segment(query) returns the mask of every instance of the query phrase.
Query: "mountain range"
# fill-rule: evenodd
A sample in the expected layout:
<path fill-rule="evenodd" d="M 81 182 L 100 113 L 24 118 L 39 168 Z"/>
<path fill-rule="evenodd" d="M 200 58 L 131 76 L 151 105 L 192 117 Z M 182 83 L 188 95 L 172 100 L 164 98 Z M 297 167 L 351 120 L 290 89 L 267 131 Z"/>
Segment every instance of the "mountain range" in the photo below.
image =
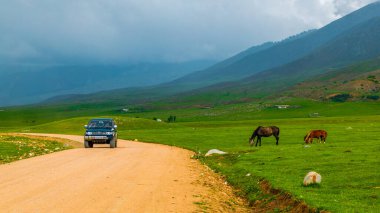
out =
<path fill-rule="evenodd" d="M 338 37 L 343 35 L 353 28 L 369 20 L 380 16 L 380 3 L 378 2 L 369 5 L 333 22 L 318 30 L 314 30 L 308 31 L 276 43 L 268 43 L 271 45 L 263 45 L 252 48 L 255 51 L 245 51 L 235 56 L 207 69 L 190 74 L 172 82 L 177 85 L 186 84 L 192 84 L 205 86 L 220 82 L 236 80 L 251 76 L 256 73 L 264 71 L 290 63 L 312 53 L 315 50 L 332 41 Z"/>
<path fill-rule="evenodd" d="M 144 63 L 124 65 L 99 65 L 95 63 L 94 65 L 71 65 L 29 64 L 25 65 L 15 64 L 11 65 L 7 64 L 0 64 L 0 78 L 2 81 L 2 88 L 0 91 L 0 106 L 25 104 L 29 103 L 38 102 L 58 95 L 78 93 L 90 93 L 107 90 L 130 87 L 138 87 L 148 86 L 173 80 L 194 71 L 202 69 L 210 65 L 215 62 L 209 61 L 190 61 L 192 62 L 174 63 Z"/>
<path fill-rule="evenodd" d="M 287 64 L 260 72 L 241 80 L 225 83 L 221 83 L 213 85 L 193 91 L 187 96 L 181 95 L 181 97 L 192 98 L 201 94 L 205 95 L 207 92 L 212 97 L 219 97 L 215 94 L 229 94 L 231 100 L 253 98 L 258 98 L 276 93 L 284 90 L 293 85 L 306 80 L 312 80 L 313 76 L 329 72 L 358 62 L 375 58 L 380 56 L 380 24 L 380 17 L 375 17 L 359 24 L 337 36 L 330 41 L 321 46 L 305 56 L 299 59 Z"/>
<path fill-rule="evenodd" d="M 200 71 L 193 72 L 166 83 L 144 87 L 119 89 L 88 94 L 78 94 L 58 96 L 47 100 L 42 104 L 89 103 L 109 102 L 119 105 L 151 104 L 156 102 L 178 105 L 215 104 L 248 101 L 285 95 L 306 96 L 294 91 L 304 88 L 298 85 L 312 84 L 310 82 L 319 81 L 331 73 L 339 73 L 340 76 L 363 63 L 376 63 L 380 55 L 380 15 L 380 2 L 376 2 L 362 8 L 319 29 L 304 32 L 279 42 L 267 42 L 261 45 L 252 47 L 234 56 Z M 313 92 L 309 92 L 307 97 L 315 99 Z M 376 67 L 371 70 L 365 70 L 365 72 L 376 72 Z M 355 76 L 362 79 L 366 74 Z M 326 94 L 317 96 L 321 98 L 326 98 Z M 372 95 L 377 95 L 376 88 Z M 377 79 L 372 81 L 376 83 Z"/>

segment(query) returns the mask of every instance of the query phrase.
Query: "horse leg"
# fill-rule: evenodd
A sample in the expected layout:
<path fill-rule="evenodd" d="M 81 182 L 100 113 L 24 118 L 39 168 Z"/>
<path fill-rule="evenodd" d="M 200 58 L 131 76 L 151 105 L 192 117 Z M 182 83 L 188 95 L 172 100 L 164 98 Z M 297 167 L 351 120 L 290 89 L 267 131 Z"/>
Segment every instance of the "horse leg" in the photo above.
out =
<path fill-rule="evenodd" d="M 255 146 L 256 148 L 259 141 L 259 137 L 260 139 L 259 135 L 256 140 Z"/>
<path fill-rule="evenodd" d="M 260 145 L 258 146 L 261 146 L 261 140 L 262 140 L 260 136 Z"/>
<path fill-rule="evenodd" d="M 278 145 L 279 138 L 280 137 L 276 136 L 276 145 Z"/>

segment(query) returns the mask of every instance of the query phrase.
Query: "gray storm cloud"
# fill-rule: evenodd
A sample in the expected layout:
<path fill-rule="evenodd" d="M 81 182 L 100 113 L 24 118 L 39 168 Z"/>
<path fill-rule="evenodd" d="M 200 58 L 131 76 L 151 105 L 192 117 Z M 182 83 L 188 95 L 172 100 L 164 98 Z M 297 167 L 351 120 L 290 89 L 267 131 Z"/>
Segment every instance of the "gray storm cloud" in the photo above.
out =
<path fill-rule="evenodd" d="M 0 63 L 46 62 L 63 63 L 121 63 L 151 61 L 177 62 L 204 59 L 222 59 L 238 52 L 253 45 L 272 40 L 280 40 L 288 36 L 313 28 L 318 28 L 359 8 L 375 0 L 269 0 L 265 1 L 257 0 L 195 0 L 191 1 L 185 0 L 112 0 L 68 0 L 62 1 L 40 0 L 17 0 L 7 1 L 3 0 L 0 6 Z"/>

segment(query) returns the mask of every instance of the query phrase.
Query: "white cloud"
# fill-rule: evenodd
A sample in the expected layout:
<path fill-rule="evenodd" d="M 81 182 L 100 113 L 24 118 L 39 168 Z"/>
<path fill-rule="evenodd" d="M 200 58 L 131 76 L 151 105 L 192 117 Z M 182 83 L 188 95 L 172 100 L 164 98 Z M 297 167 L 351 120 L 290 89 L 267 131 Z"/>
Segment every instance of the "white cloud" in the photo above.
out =
<path fill-rule="evenodd" d="M 149 0 L 145 1 L 137 0 L 94 0 L 90 1 L 80 0 L 51 1 L 47 0 L 34 1 L 29 0 L 2 1 L 0 9 L 0 61 L 27 59 L 42 57 L 57 61 L 89 61 L 93 63 L 114 63 L 136 61 L 183 61 L 201 59 L 221 59 L 227 57 L 252 45 L 272 40 L 279 40 L 308 29 L 320 27 L 340 17 L 373 1 L 373 0 L 270 0 L 263 1 L 259 0 L 191 0 Z"/>
<path fill-rule="evenodd" d="M 335 11 L 335 15 L 336 13 L 337 17 L 341 17 L 352 11 L 364 6 L 370 3 L 374 2 L 374 0 L 354 0 L 356 1 L 348 0 L 334 0 Z"/>

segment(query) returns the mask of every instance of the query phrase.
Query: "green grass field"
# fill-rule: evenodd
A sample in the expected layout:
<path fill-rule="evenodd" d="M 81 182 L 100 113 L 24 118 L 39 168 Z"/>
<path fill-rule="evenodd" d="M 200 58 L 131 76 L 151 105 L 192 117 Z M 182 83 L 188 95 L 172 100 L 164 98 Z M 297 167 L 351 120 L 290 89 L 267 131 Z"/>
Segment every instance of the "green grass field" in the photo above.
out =
<path fill-rule="evenodd" d="M 295 199 L 303 200 L 310 206 L 335 212 L 375 212 L 379 210 L 380 182 L 379 168 L 380 162 L 379 154 L 380 148 L 379 136 L 380 122 L 380 102 L 325 103 L 297 100 L 287 103 L 298 107 L 287 109 L 278 109 L 273 107 L 274 103 L 225 105 L 209 109 L 182 109 L 167 111 L 152 111 L 122 114 L 115 108 L 90 109 L 88 114 L 79 115 L 84 108 L 75 108 L 66 112 L 60 111 L 55 116 L 53 107 L 45 112 L 40 109 L 30 110 L 28 115 L 23 115 L 24 111 L 15 109 L 14 113 L 19 114 L 10 122 L 12 111 L 6 111 L 0 112 L 0 126 L 3 131 L 60 133 L 65 134 L 83 134 L 83 125 L 92 117 L 102 116 L 115 118 L 118 125 L 120 138 L 173 145 L 186 148 L 204 154 L 207 150 L 215 148 L 228 152 L 228 155 L 199 158 L 212 168 L 226 177 L 229 183 L 240 189 L 242 194 L 252 202 L 257 199 L 262 199 L 258 182 L 263 179 L 269 181 L 273 187 L 292 194 Z M 275 125 L 281 128 L 279 145 L 275 146 L 275 138 L 264 138 L 261 147 L 250 147 L 247 141 L 254 128 L 259 125 Z M 326 144 L 313 143 L 308 149 L 304 147 L 303 137 L 310 129 L 325 129 L 329 132 Z M 303 178 L 307 172 L 314 170 L 322 175 L 322 183 L 316 187 L 302 187 Z M 176 115 L 178 122 L 174 123 L 155 122 L 152 118 L 156 117 L 165 120 L 169 115 Z M 24 117 L 40 121 L 33 123 L 26 123 Z M 320 117 L 310 117 L 310 113 L 319 113 Z M 8 115 L 2 118 L 1 113 Z M 7 126 L 7 121 L 13 124 Z"/>
<path fill-rule="evenodd" d="M 18 160 L 20 160 L 37 156 L 42 155 L 73 148 L 70 144 L 64 143 L 60 139 L 59 141 L 46 138 L 26 136 L 18 135 L 0 134 L 0 164 L 9 163 Z"/>

